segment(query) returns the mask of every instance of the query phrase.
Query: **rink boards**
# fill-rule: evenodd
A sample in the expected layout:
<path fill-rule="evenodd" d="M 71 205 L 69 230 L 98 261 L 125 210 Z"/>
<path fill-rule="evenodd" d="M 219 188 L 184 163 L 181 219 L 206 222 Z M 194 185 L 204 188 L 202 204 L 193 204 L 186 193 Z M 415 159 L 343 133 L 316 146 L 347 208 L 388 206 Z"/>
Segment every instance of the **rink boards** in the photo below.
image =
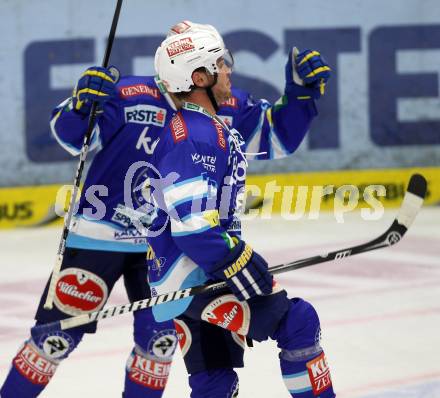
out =
<path fill-rule="evenodd" d="M 363 209 L 378 210 L 378 200 L 384 208 L 397 207 L 402 200 L 410 175 L 417 172 L 422 174 L 428 179 L 428 193 L 425 203 L 429 205 L 440 204 L 440 183 L 440 168 L 410 168 L 404 169 L 334 171 L 326 172 L 249 175 L 247 181 L 247 217 L 256 217 L 269 218 L 272 213 L 281 215 L 291 219 L 297 219 L 303 217 L 317 217 L 310 214 L 322 211 L 347 211 Z M 67 208 L 68 196 L 60 190 L 61 184 L 49 185 L 0 188 L 0 229 L 50 225 L 61 221 L 55 209 Z"/>

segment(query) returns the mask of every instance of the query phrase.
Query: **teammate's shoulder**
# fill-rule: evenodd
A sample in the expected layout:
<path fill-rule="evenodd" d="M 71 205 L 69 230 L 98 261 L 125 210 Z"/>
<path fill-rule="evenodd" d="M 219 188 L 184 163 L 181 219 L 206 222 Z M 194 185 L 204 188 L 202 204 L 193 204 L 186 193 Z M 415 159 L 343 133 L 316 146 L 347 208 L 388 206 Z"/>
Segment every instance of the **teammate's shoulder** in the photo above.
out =
<path fill-rule="evenodd" d="M 247 100 L 250 94 L 248 92 L 238 88 L 232 87 L 231 92 L 231 97 L 227 100 L 221 103 L 220 107 L 224 109 L 237 109 L 241 107 Z"/>
<path fill-rule="evenodd" d="M 232 97 L 238 98 L 236 99 L 238 100 L 244 100 L 250 95 L 248 91 L 233 86 L 231 89 L 231 91 Z"/>
<path fill-rule="evenodd" d="M 227 100 L 219 104 L 219 108 L 218 113 L 220 115 L 229 115 L 230 118 L 240 113 L 243 109 L 248 104 L 248 100 L 251 94 L 243 90 L 233 87 L 231 91 L 231 97 Z M 225 120 L 225 123 L 232 124 L 232 120 Z"/>
<path fill-rule="evenodd" d="M 128 75 L 126 76 L 122 76 L 116 85 L 119 97 L 126 100 L 135 100 L 144 97 L 151 99 L 159 100 L 161 98 L 161 94 L 159 89 L 156 84 L 153 76 L 142 76 Z"/>

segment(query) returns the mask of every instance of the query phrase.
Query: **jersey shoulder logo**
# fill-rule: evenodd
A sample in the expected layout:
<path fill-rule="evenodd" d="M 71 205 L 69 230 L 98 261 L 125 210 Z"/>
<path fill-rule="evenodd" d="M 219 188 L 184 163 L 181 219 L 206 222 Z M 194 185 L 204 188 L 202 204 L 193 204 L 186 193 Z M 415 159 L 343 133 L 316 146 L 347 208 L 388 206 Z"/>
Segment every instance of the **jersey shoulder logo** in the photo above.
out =
<path fill-rule="evenodd" d="M 188 137 L 188 130 L 185 122 L 180 112 L 179 111 L 171 120 L 170 127 L 172 136 L 175 143 L 177 143 L 186 140 Z"/>
<path fill-rule="evenodd" d="M 217 142 L 220 148 L 224 150 L 226 150 L 226 141 L 222 126 L 217 120 L 213 119 L 212 119 L 214 126 L 216 130 L 217 136 Z"/>

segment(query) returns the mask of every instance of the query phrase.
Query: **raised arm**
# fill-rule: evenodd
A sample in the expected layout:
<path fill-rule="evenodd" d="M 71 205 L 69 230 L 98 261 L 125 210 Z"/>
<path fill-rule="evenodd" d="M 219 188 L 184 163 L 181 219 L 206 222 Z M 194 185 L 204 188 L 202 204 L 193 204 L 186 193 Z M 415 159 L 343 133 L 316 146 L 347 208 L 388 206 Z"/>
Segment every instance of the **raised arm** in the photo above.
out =
<path fill-rule="evenodd" d="M 98 104 L 97 123 L 93 132 L 90 149 L 106 143 L 111 137 L 120 128 L 121 122 L 119 115 L 118 107 L 115 101 L 116 95 L 116 77 L 107 69 L 100 67 L 91 67 L 85 71 L 79 80 L 71 96 L 55 108 L 52 112 L 50 123 L 52 133 L 58 142 L 63 148 L 74 156 L 80 153 L 83 142 L 84 136 L 87 130 L 89 116 L 92 102 L 97 100 Z"/>
<path fill-rule="evenodd" d="M 308 50 L 299 53 L 294 47 L 289 54 L 285 70 L 286 83 L 284 93 L 280 99 L 273 104 L 263 99 L 254 100 L 250 94 L 238 89 L 233 90 L 234 97 L 221 108 L 220 114 L 232 115 L 232 124 L 242 135 L 246 142 L 246 150 L 249 159 L 269 159 L 280 158 L 291 154 L 299 147 L 313 120 L 317 113 L 315 101 L 325 93 L 325 85 L 330 76 L 330 69 L 319 53 L 320 52 Z"/>

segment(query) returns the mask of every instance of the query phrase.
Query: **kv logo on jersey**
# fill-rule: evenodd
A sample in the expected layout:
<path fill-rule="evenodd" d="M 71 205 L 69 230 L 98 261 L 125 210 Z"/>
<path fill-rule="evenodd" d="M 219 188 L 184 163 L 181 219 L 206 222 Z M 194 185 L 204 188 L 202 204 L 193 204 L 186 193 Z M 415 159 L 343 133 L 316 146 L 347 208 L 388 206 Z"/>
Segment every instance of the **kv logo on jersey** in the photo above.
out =
<path fill-rule="evenodd" d="M 125 116 L 125 122 L 127 123 L 148 124 L 157 126 L 164 127 L 166 118 L 166 109 L 150 105 L 139 104 L 134 106 L 124 108 Z"/>
<path fill-rule="evenodd" d="M 146 126 L 139 137 L 139 138 L 136 144 L 136 149 L 140 149 L 143 148 L 146 154 L 151 155 L 153 154 L 154 150 L 157 145 L 159 141 L 159 138 L 153 141 L 151 137 L 148 136 L 148 131 L 150 127 Z"/>
<path fill-rule="evenodd" d="M 324 353 L 321 354 L 321 355 L 308 362 L 306 365 L 308 370 L 309 376 L 311 382 L 314 395 L 317 395 L 321 393 L 331 386 L 332 382 L 331 380 L 329 367 Z"/>

